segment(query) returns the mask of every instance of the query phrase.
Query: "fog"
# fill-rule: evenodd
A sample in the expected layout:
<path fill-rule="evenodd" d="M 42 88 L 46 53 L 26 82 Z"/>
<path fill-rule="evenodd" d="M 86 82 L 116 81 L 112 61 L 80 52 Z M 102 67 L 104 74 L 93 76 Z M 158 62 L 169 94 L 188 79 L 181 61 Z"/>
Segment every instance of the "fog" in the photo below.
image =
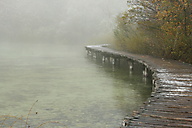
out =
<path fill-rule="evenodd" d="M 151 90 L 143 82 L 143 78 L 132 73 L 129 76 L 129 70 L 115 68 L 103 63 L 99 64 L 90 59 L 86 56 L 84 46 L 88 44 L 109 43 L 113 41 L 113 29 L 115 26 L 115 19 L 118 14 L 126 10 L 127 6 L 126 0 L 0 0 L 0 89 L 0 115 L 16 115 L 20 117 L 27 114 L 31 105 L 34 101 L 39 100 L 38 104 L 31 110 L 38 112 L 38 114 L 30 115 L 30 123 L 34 125 L 40 124 L 45 121 L 58 121 L 70 128 L 107 128 L 118 127 L 124 116 L 130 113 L 147 99 L 148 93 L 142 90 Z M 12 117 L 1 119 L 1 126 Z M 18 125 L 22 126 L 17 119 L 10 127 Z"/>
<path fill-rule="evenodd" d="M 112 30 L 115 24 L 115 16 L 121 12 L 126 10 L 126 0 L 65 0 L 0 0 L 0 40 L 3 41 L 20 42 L 22 41 L 26 43 L 29 42 L 37 42 L 52 43 L 59 42 L 78 43 L 84 43 L 90 41 L 96 42 L 100 39 L 104 39 L 102 40 L 105 41 L 112 36 Z"/>

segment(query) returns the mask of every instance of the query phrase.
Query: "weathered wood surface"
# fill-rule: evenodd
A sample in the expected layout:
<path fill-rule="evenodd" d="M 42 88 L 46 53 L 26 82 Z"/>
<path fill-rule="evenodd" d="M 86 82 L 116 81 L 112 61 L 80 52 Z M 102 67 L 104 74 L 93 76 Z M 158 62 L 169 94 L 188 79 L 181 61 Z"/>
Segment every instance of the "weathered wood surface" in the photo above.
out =
<path fill-rule="evenodd" d="M 174 127 L 179 128 L 192 128 L 192 67 L 190 64 L 186 64 L 178 61 L 170 60 L 166 60 L 152 57 L 144 55 L 138 55 L 120 51 L 117 51 L 101 45 L 97 45 L 95 46 L 86 46 L 86 50 L 90 52 L 98 52 L 104 54 L 107 56 L 124 57 L 136 61 L 145 65 L 149 69 L 153 72 L 154 89 L 150 97 L 138 111 L 134 111 L 132 117 L 126 117 L 122 124 L 121 128 L 128 128 L 126 127 L 135 128 L 170 128 Z"/>

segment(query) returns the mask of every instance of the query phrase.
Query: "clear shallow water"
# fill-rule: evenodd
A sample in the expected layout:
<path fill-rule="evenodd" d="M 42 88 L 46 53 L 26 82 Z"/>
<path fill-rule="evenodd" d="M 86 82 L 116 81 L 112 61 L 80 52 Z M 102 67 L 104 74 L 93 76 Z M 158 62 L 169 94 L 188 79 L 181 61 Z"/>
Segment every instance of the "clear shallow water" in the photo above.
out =
<path fill-rule="evenodd" d="M 150 80 L 144 79 L 140 73 L 134 72 L 130 73 L 128 69 L 124 68 L 116 68 L 102 64 L 88 58 L 83 47 L 75 47 L 72 45 L 68 45 L 60 43 L 54 44 L 48 44 L 34 43 L 27 44 L 17 43 L 15 44 L 9 43 L 7 44 L 1 44 L 0 53 L 0 115 L 11 115 L 26 118 L 27 114 L 33 103 L 37 100 L 38 101 L 33 108 L 29 117 L 29 124 L 33 127 L 46 121 L 58 121 L 64 124 L 68 128 L 118 128 L 122 120 L 127 114 L 131 114 L 133 110 L 139 107 L 149 97 L 151 90 Z M 53 127 L 58 125 L 47 124 L 45 127 Z M 22 124 L 17 124 L 14 126 L 21 125 Z"/>

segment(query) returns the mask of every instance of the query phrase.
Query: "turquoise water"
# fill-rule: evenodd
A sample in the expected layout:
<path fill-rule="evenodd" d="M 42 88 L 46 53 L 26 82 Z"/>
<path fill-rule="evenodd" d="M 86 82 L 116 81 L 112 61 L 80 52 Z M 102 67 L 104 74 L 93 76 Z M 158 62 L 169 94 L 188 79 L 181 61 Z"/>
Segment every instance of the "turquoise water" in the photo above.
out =
<path fill-rule="evenodd" d="M 149 96 L 151 92 L 151 80 L 144 78 L 139 71 L 131 72 L 126 67 L 122 68 L 96 62 L 88 57 L 83 46 L 77 47 L 73 45 L 68 45 L 61 43 L 50 44 L 36 43 L 2 43 L 0 50 L 0 115 L 11 115 L 19 117 L 23 116 L 21 120 L 25 120 L 32 105 L 37 99 L 38 101 L 31 110 L 28 123 L 32 127 L 37 126 L 47 121 L 58 121 L 68 128 L 118 128 L 123 118 L 127 115 L 131 115 L 132 111 L 138 108 Z M 3 123 L 14 124 L 10 121 L 17 120 L 10 117 L 0 123 L 0 128 Z M 41 127 L 63 127 L 59 124 L 51 124 L 50 123 Z M 19 127 L 24 127 L 24 124 L 18 121 L 12 126 Z M 2 116 L 0 119 L 3 120 Z"/>

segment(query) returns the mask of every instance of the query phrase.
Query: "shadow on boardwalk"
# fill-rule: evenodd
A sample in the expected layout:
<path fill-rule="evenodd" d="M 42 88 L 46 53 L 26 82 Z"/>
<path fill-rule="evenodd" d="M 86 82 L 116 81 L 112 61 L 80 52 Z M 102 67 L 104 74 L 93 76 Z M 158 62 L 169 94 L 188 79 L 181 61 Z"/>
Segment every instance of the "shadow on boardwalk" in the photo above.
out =
<path fill-rule="evenodd" d="M 119 51 L 114 50 L 107 47 L 103 47 L 102 45 L 96 45 L 92 46 L 86 46 L 86 51 L 93 53 L 99 53 L 104 55 L 113 56 L 116 58 L 124 57 L 143 64 L 153 72 L 153 77 L 154 89 L 151 96 L 140 110 L 134 112 L 132 117 L 126 117 L 122 124 L 121 128 L 150 128 L 148 127 L 157 128 L 168 128 L 177 127 L 177 128 L 181 127 L 192 128 L 192 67 L 190 64 L 186 64 L 178 61 L 170 60 L 166 60 L 152 57 L 145 55 L 140 55 Z"/>

